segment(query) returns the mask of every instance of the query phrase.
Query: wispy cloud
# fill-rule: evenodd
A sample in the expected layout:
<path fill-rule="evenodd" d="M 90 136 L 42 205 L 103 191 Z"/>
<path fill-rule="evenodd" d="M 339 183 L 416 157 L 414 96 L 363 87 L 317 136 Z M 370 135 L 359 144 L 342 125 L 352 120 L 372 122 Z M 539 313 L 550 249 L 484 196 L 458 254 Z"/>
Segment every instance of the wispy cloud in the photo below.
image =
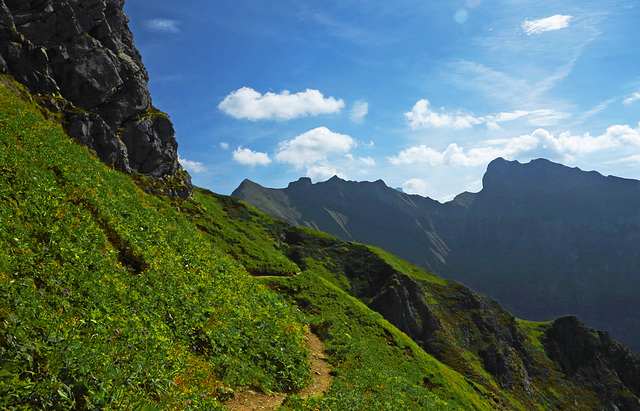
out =
<path fill-rule="evenodd" d="M 368 103 L 365 101 L 357 101 L 353 106 L 350 112 L 350 118 L 352 122 L 358 123 L 362 123 L 365 117 L 368 113 Z"/>
<path fill-rule="evenodd" d="M 469 166 L 476 166 L 483 165 L 497 157 L 513 158 L 523 154 L 542 151 L 550 155 L 559 156 L 566 159 L 616 148 L 620 148 L 637 150 L 640 145 L 640 127 L 634 128 L 628 125 L 615 125 L 608 128 L 602 135 L 592 136 L 588 133 L 581 135 L 573 135 L 569 132 L 563 132 L 556 137 L 545 129 L 538 129 L 530 134 L 508 139 L 487 141 L 483 145 L 466 149 L 455 143 L 450 144 L 445 150 L 441 151 L 425 145 L 411 147 L 402 151 L 397 156 L 389 157 L 389 162 L 394 165 L 428 164 L 434 166 L 448 165 Z"/>
<path fill-rule="evenodd" d="M 560 119 L 568 118 L 570 114 L 549 109 L 541 109 L 529 111 L 523 110 L 519 110 L 511 112 L 504 112 L 481 117 L 476 117 L 470 114 L 452 111 L 448 111 L 443 108 L 435 111 L 430 108 L 429 100 L 423 99 L 416 103 L 410 112 L 404 114 L 411 128 L 416 129 L 426 127 L 461 129 L 472 128 L 474 125 L 483 124 L 492 129 L 499 128 L 499 123 L 515 120 L 521 118 L 527 118 L 527 122 L 532 125 L 541 126 L 556 124 Z"/>
<path fill-rule="evenodd" d="M 326 160 L 328 154 L 333 153 L 348 153 L 351 149 L 357 145 L 356 141 L 350 136 L 333 132 L 325 127 L 319 127 L 300 135 L 291 140 L 285 141 L 280 143 L 278 152 L 275 157 L 278 161 L 294 165 L 297 169 Z"/>
<path fill-rule="evenodd" d="M 145 21 L 146 27 L 154 31 L 166 33 L 180 33 L 180 29 L 179 26 L 180 22 L 175 20 L 165 19 L 157 18 L 159 19 L 153 19 Z"/>
<path fill-rule="evenodd" d="M 568 27 L 571 20 L 574 16 L 566 15 L 555 15 L 550 17 L 536 20 L 525 20 L 522 24 L 523 29 L 527 35 L 538 34 L 549 31 L 554 31 L 562 29 Z"/>
<path fill-rule="evenodd" d="M 630 105 L 634 102 L 638 100 L 640 100 L 640 93 L 636 92 L 637 93 L 634 93 L 630 96 L 625 99 L 624 98 L 623 104 L 626 105 Z"/>
<path fill-rule="evenodd" d="M 217 107 L 223 112 L 235 118 L 252 120 L 253 121 L 266 119 L 289 120 L 304 116 L 337 113 L 345 106 L 343 100 L 331 97 L 325 98 L 321 92 L 317 90 L 307 89 L 306 91 L 293 94 L 286 90 L 278 94 L 269 92 L 263 95 L 251 88 L 244 87 L 229 94 Z"/>
<path fill-rule="evenodd" d="M 179 157 L 178 162 L 189 172 L 195 174 L 203 173 L 207 171 L 207 170 L 203 163 L 200 162 L 192 161 Z"/>
<path fill-rule="evenodd" d="M 260 152 L 256 152 L 241 146 L 232 152 L 235 161 L 241 164 L 253 167 L 259 165 L 266 165 L 270 164 L 272 160 L 269 158 L 268 154 Z"/>
<path fill-rule="evenodd" d="M 373 158 L 369 157 L 364 158 L 362 157 L 358 158 L 367 165 L 367 166 L 372 167 L 376 166 L 376 162 Z"/>
<path fill-rule="evenodd" d="M 633 156 L 626 157 L 619 160 L 613 161 L 609 163 L 636 163 L 640 164 L 640 155 L 631 155 Z"/>

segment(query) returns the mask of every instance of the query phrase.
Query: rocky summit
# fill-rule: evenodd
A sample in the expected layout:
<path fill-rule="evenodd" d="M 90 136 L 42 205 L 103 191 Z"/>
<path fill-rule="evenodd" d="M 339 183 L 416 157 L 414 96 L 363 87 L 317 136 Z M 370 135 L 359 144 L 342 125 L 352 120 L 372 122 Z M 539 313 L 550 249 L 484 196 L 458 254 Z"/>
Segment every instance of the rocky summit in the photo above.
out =
<path fill-rule="evenodd" d="M 161 180 L 164 184 L 149 184 L 146 191 L 159 191 L 165 194 L 189 197 L 193 189 L 189 176 L 179 164 L 173 126 L 167 115 L 154 108 L 147 85 L 149 78 L 128 26 L 128 18 L 123 10 L 124 0 L 0 0 L 0 71 L 13 75 L 16 80 L 28 87 L 39 103 L 48 109 L 61 114 L 69 135 L 93 150 L 102 161 L 124 171 L 143 174 Z"/>

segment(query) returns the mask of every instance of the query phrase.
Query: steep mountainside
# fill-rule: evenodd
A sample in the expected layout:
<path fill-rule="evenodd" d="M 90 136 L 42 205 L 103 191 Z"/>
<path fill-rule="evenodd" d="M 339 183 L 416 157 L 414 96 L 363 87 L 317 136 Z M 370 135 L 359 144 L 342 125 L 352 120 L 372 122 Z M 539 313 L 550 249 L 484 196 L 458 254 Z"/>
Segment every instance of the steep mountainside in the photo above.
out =
<path fill-rule="evenodd" d="M 445 280 L 374 247 L 343 241 L 318 231 L 292 226 L 258 211 L 240 200 L 192 187 L 175 161 L 175 142 L 168 118 L 147 105 L 146 76 L 133 45 L 120 0 L 63 1 L 47 0 L 0 0 L 0 55 L 11 75 L 0 74 L 0 395 L 0 409 L 147 410 L 233 410 L 232 398 L 262 393 L 254 398 L 278 397 L 281 410 L 483 410 L 580 409 L 640 410 L 640 358 L 604 333 L 589 328 L 571 316 L 544 323 L 518 320 L 495 302 L 454 281 Z M 311 364 L 323 360 L 330 369 L 330 386 L 310 397 L 303 393 L 312 380 Z M 414 197 L 414 205 L 387 193 L 380 181 L 374 187 L 389 204 L 399 204 L 409 214 L 430 201 Z M 93 94 L 98 100 L 73 99 L 72 83 L 91 96 L 93 86 L 106 92 Z M 326 359 L 312 358 L 311 340 L 324 346 Z M 461 201 L 453 210 L 462 211 L 471 201 Z"/>
<path fill-rule="evenodd" d="M 410 196 L 390 188 L 381 180 L 372 183 L 344 181 L 336 176 L 323 183 L 312 184 L 310 179 L 304 178 L 292 183 L 285 189 L 268 189 L 246 179 L 232 194 L 263 211 L 292 224 L 317 229 L 336 236 L 346 241 L 359 241 L 377 246 L 393 252 L 399 256 L 430 269 L 436 270 L 444 261 L 450 251 L 435 229 L 440 221 L 439 210 L 445 210 L 452 215 L 460 214 L 465 211 L 463 207 L 452 203 L 444 206 L 436 201 L 418 196 Z"/>
<path fill-rule="evenodd" d="M 63 117 L 68 134 L 93 150 L 103 162 L 129 172 L 141 173 L 164 181 L 163 190 L 169 194 L 187 197 L 192 189 L 189 175 L 183 171 L 178 161 L 177 148 L 173 126 L 167 115 L 153 107 L 147 86 L 148 75 L 127 24 L 128 19 L 122 9 L 124 0 L 0 0 L 0 72 L 12 74 L 17 80 L 28 87 L 39 103 Z M 147 184 L 147 190 L 154 191 L 154 184 Z"/>
<path fill-rule="evenodd" d="M 591 325 L 607 329 L 635 350 L 640 352 L 640 298 L 635 291 L 640 289 L 640 278 L 636 275 L 640 268 L 640 182 L 602 175 L 570 168 L 541 159 L 525 164 L 497 159 L 490 164 L 484 177 L 482 190 L 478 193 L 464 193 L 444 204 L 422 197 L 404 194 L 388 187 L 382 182 L 346 182 L 336 177 L 324 183 L 313 184 L 305 178 L 282 190 L 266 189 L 246 180 L 232 195 L 244 200 L 262 210 L 293 224 L 315 228 L 349 240 L 354 239 L 380 247 L 412 262 L 464 283 L 472 288 L 495 298 L 519 316 L 542 320 L 568 314 L 577 315 Z"/>
<path fill-rule="evenodd" d="M 543 324 L 518 320 L 494 301 L 452 281 L 444 280 L 376 248 L 340 240 L 313 230 L 291 226 L 261 213 L 234 198 L 196 188 L 192 200 L 145 194 L 128 175 L 111 170 L 66 136 L 60 126 L 42 116 L 35 104 L 16 98 L 20 87 L 3 76 L 0 91 L 0 214 L 0 332 L 0 407 L 10 409 L 224 409 L 230 398 L 245 390 L 285 393 L 281 409 L 300 410 L 331 409 L 349 410 L 560 409 L 640 410 L 640 358 L 602 332 L 589 329 L 571 316 Z M 305 325 L 323 341 L 333 380 L 327 392 L 315 398 L 299 395 L 310 379 L 307 347 L 302 336 Z"/>
<path fill-rule="evenodd" d="M 463 235 L 456 239 L 443 274 L 458 278 L 473 288 L 492 295 L 519 315 L 539 319 L 570 313 L 577 315 L 589 324 L 605 329 L 640 352 L 640 297 L 636 292 L 640 284 L 640 181 L 606 177 L 594 172 L 586 172 L 541 160 L 525 164 L 496 160 L 490 164 L 483 181 L 483 188 L 469 208 L 463 223 Z"/>

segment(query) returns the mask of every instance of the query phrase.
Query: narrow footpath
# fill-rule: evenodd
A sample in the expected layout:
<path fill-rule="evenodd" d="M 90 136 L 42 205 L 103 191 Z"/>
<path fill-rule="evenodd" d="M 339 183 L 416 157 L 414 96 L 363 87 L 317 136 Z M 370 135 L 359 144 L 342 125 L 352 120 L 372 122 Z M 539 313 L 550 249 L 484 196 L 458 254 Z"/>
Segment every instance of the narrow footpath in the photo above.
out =
<path fill-rule="evenodd" d="M 330 369 L 326 359 L 327 357 L 325 352 L 324 345 L 316 335 L 312 333 L 306 328 L 305 336 L 309 350 L 309 359 L 311 366 L 311 383 L 307 388 L 298 394 L 304 398 L 321 395 L 329 389 L 332 381 L 332 377 L 329 373 Z M 235 397 L 226 404 L 227 409 L 231 411 L 269 411 L 274 410 L 280 406 L 288 395 L 282 393 L 270 394 L 258 393 L 247 389 L 246 391 L 238 392 Z"/>

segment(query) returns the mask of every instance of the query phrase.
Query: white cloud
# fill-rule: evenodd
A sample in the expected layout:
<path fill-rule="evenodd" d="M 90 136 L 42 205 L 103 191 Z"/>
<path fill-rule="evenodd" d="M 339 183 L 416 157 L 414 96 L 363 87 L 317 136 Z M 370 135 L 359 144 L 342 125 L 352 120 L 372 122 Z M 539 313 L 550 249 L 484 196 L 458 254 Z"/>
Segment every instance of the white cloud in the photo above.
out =
<path fill-rule="evenodd" d="M 405 113 L 405 117 L 409 123 L 409 126 L 414 129 L 425 127 L 447 128 L 458 129 L 470 128 L 478 124 L 486 124 L 487 128 L 494 129 L 499 128 L 498 123 L 515 120 L 520 118 L 527 117 L 527 123 L 537 126 L 545 126 L 555 124 L 560 120 L 570 117 L 570 114 L 548 109 L 542 109 L 530 111 L 521 110 L 492 114 L 485 117 L 475 117 L 471 115 L 454 112 L 447 112 L 443 107 L 437 113 L 429 108 L 430 104 L 428 100 L 422 99 L 415 104 L 411 112 Z"/>
<path fill-rule="evenodd" d="M 203 163 L 194 161 L 187 160 L 183 158 L 179 157 L 178 160 L 181 165 L 189 172 L 195 174 L 203 173 L 207 171 L 207 170 Z"/>
<path fill-rule="evenodd" d="M 446 113 L 442 107 L 440 110 L 440 114 L 430 109 L 430 102 L 426 99 L 422 99 L 415 104 L 411 112 L 405 113 L 405 117 L 408 121 L 411 128 L 416 128 L 428 126 L 437 127 L 444 127 L 458 129 L 469 128 L 482 121 L 471 116 L 458 113 Z"/>
<path fill-rule="evenodd" d="M 640 93 L 636 93 L 638 92 L 634 93 L 623 101 L 623 104 L 628 105 L 629 105 L 638 100 L 640 100 Z"/>
<path fill-rule="evenodd" d="M 415 178 L 410 180 L 409 180 L 402 184 L 402 189 L 405 193 L 410 194 L 417 194 L 423 196 L 427 196 L 429 193 L 429 187 L 426 181 L 421 179 Z"/>
<path fill-rule="evenodd" d="M 640 155 L 634 155 L 615 161 L 611 162 L 613 163 L 636 163 L 640 164 Z"/>
<path fill-rule="evenodd" d="M 336 169 L 327 165 L 318 165 L 308 168 L 306 175 L 310 178 L 315 181 L 324 181 L 334 176 L 337 176 L 344 180 L 348 179 L 346 175 L 337 171 Z"/>
<path fill-rule="evenodd" d="M 223 112 L 235 118 L 252 120 L 253 121 L 266 119 L 289 120 L 304 116 L 337 113 L 345 106 L 344 102 L 333 97 L 325 98 L 322 93 L 317 90 L 307 89 L 306 91 L 293 94 L 286 90 L 278 94 L 269 92 L 263 95 L 251 88 L 244 87 L 229 94 L 217 107 Z"/>
<path fill-rule="evenodd" d="M 474 147 L 466 150 L 454 143 L 450 144 L 443 152 L 424 145 L 411 147 L 402 151 L 397 156 L 389 157 L 389 162 L 394 165 L 428 164 L 434 166 L 444 165 L 477 166 L 485 164 L 497 157 L 513 158 L 519 155 L 536 151 L 545 151 L 549 154 L 569 158 L 616 148 L 635 149 L 640 146 L 640 126 L 634 129 L 628 125 L 615 125 L 610 127 L 601 135 L 593 137 L 588 133 L 581 135 L 573 135 L 569 132 L 563 132 L 556 137 L 544 129 L 537 129 L 532 134 L 506 139 L 485 141 L 483 146 Z"/>
<path fill-rule="evenodd" d="M 221 149 L 226 150 L 230 149 L 229 148 L 229 144 L 225 142 L 221 142 L 220 145 Z"/>
<path fill-rule="evenodd" d="M 359 159 L 367 165 L 367 166 L 372 167 L 376 165 L 376 161 L 373 158 L 369 157 L 364 158 L 360 157 Z"/>
<path fill-rule="evenodd" d="M 347 135 L 335 133 L 324 127 L 319 127 L 296 137 L 292 140 L 281 142 L 279 146 L 279 150 L 275 157 L 278 161 L 294 165 L 297 169 L 325 160 L 328 153 L 347 153 L 357 144 L 354 139 Z"/>
<path fill-rule="evenodd" d="M 234 160 L 241 164 L 253 167 L 257 165 L 267 165 L 271 163 L 271 159 L 269 158 L 268 154 L 260 152 L 256 152 L 246 148 L 242 148 L 242 145 L 233 151 L 233 156 Z"/>
<path fill-rule="evenodd" d="M 158 32 L 169 33 L 179 33 L 180 31 L 178 25 L 181 23 L 175 20 L 163 19 L 152 19 L 145 22 L 146 27 L 150 29 Z"/>
<path fill-rule="evenodd" d="M 522 23 L 522 27 L 527 35 L 544 33 L 543 32 L 559 30 L 565 28 L 569 26 L 569 23 L 573 16 L 567 15 L 555 15 L 550 17 L 542 19 L 534 20 L 526 20 Z"/>
<path fill-rule="evenodd" d="M 350 120 L 356 123 L 361 123 L 364 121 L 364 117 L 368 114 L 368 103 L 365 101 L 357 101 L 353 106 L 350 113 Z"/>

